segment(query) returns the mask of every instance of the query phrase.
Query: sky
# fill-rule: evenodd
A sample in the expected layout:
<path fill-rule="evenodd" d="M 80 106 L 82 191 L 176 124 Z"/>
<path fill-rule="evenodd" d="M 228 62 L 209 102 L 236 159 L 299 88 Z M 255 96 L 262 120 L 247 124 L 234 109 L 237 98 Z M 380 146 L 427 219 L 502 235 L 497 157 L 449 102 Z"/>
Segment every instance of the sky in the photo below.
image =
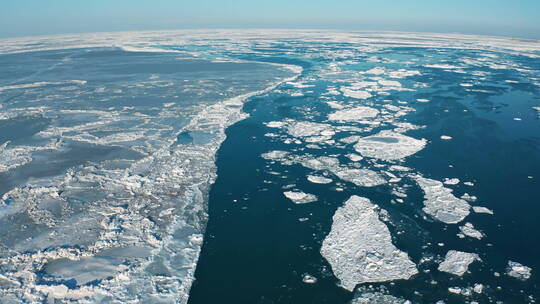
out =
<path fill-rule="evenodd" d="M 182 0 L 0 0 L 0 37 L 11 37 L 70 33 L 146 30 L 225 28 L 291 28 L 304 29 L 377 30 L 478 34 L 487 35 L 540 39 L 540 0 L 351 0 L 198 0 L 194 1 Z"/>

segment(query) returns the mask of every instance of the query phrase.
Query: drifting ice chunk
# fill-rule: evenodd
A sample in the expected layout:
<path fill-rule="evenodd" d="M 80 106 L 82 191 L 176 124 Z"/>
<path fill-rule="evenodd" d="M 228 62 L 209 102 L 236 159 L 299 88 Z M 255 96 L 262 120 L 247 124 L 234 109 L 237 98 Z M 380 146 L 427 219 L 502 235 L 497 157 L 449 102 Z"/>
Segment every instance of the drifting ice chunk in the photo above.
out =
<path fill-rule="evenodd" d="M 368 107 L 360 106 L 355 108 L 340 110 L 333 113 L 329 114 L 328 119 L 331 121 L 361 121 L 368 118 L 372 118 L 376 117 L 380 112 L 376 109 Z"/>
<path fill-rule="evenodd" d="M 309 122 L 295 121 L 297 122 L 291 122 L 287 128 L 287 132 L 292 136 L 301 138 L 312 137 L 312 140 L 309 140 L 309 142 L 316 142 L 328 140 L 335 134 L 332 125 Z"/>
<path fill-rule="evenodd" d="M 484 236 L 484 234 L 474 228 L 473 224 L 469 223 L 467 223 L 464 225 L 459 227 L 460 231 L 466 236 L 478 239 L 482 239 Z"/>
<path fill-rule="evenodd" d="M 469 213 L 470 205 L 465 200 L 457 198 L 452 194 L 452 190 L 444 187 L 442 182 L 417 176 L 412 178 L 414 178 L 420 187 L 424 191 L 425 195 L 424 206 L 423 211 L 438 220 L 448 224 L 454 224 L 462 221 Z"/>
<path fill-rule="evenodd" d="M 308 175 L 307 178 L 307 180 L 313 183 L 320 184 L 327 184 L 332 182 L 332 179 L 331 179 L 321 176 Z"/>
<path fill-rule="evenodd" d="M 376 172 L 368 169 L 350 169 L 340 168 L 333 171 L 333 173 L 341 179 L 346 181 L 351 182 L 358 186 L 367 187 L 372 187 L 384 184 L 386 183 L 386 180 L 380 175 Z"/>
<path fill-rule="evenodd" d="M 367 99 L 371 97 L 373 96 L 368 92 L 366 91 L 361 91 L 355 90 L 348 88 L 341 88 L 341 90 L 344 96 L 359 99 Z"/>
<path fill-rule="evenodd" d="M 404 158 L 414 154 L 421 150 L 425 147 L 426 143 L 425 139 L 418 140 L 389 130 L 384 130 L 377 134 L 361 138 L 358 141 L 354 146 L 355 150 L 364 156 L 386 160 L 396 160 Z"/>
<path fill-rule="evenodd" d="M 273 151 L 272 151 L 262 154 L 261 157 L 267 160 L 279 160 L 285 158 L 289 153 L 285 151 L 275 150 Z"/>
<path fill-rule="evenodd" d="M 526 280 L 530 278 L 532 269 L 517 262 L 509 261 L 508 264 L 507 271 L 507 275 L 522 280 Z"/>
<path fill-rule="evenodd" d="M 457 178 L 445 178 L 444 183 L 444 184 L 451 185 L 456 185 L 460 183 L 460 180 Z"/>
<path fill-rule="evenodd" d="M 410 304 L 410 301 L 395 297 L 391 295 L 384 294 L 379 292 L 366 292 L 368 293 L 363 293 L 354 298 L 351 302 L 351 304 Z"/>
<path fill-rule="evenodd" d="M 286 191 L 288 192 L 284 192 L 285 197 L 286 197 L 292 201 L 296 204 L 300 204 L 309 203 L 317 201 L 317 197 L 316 196 L 312 194 L 308 194 L 300 191 Z"/>
<path fill-rule="evenodd" d="M 409 278 L 418 273 L 416 266 L 409 258 L 407 254 L 399 250 L 393 245 L 390 232 L 385 224 L 380 220 L 373 204 L 367 198 L 352 196 L 344 205 L 338 209 L 333 217 L 332 229 L 323 242 L 321 250 L 322 256 L 329 262 L 336 277 L 340 280 L 340 286 L 351 292 L 357 284 L 369 282 L 382 282 Z"/>
<path fill-rule="evenodd" d="M 472 208 L 475 213 L 481 213 L 493 215 L 493 211 L 485 207 L 477 206 L 473 206 Z"/>
<path fill-rule="evenodd" d="M 317 282 L 317 278 L 311 275 L 307 274 L 306 273 L 303 277 L 303 282 L 307 284 L 313 284 Z"/>
<path fill-rule="evenodd" d="M 443 134 L 440 138 L 444 140 L 450 140 L 453 138 L 450 136 L 444 135 Z"/>
<path fill-rule="evenodd" d="M 477 254 L 451 250 L 446 253 L 445 260 L 438 266 L 438 270 L 456 275 L 461 276 L 467 271 L 470 264 L 477 260 L 481 260 Z"/>

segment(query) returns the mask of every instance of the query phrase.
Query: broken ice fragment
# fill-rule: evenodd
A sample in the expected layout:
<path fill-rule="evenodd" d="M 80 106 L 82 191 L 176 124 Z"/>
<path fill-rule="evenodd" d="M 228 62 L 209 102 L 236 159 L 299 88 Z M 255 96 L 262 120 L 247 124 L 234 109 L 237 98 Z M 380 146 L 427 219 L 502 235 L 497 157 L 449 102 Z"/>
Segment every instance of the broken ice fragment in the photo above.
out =
<path fill-rule="evenodd" d="M 411 137 L 388 130 L 384 130 L 377 134 L 361 138 L 357 142 L 354 147 L 357 152 L 364 156 L 386 160 L 396 160 L 404 158 L 414 154 L 421 150 L 425 147 L 426 143 L 425 139 L 418 140 Z"/>
<path fill-rule="evenodd" d="M 316 196 L 312 194 L 308 194 L 300 191 L 286 191 L 288 192 L 284 192 L 285 197 L 286 197 L 292 201 L 296 204 L 300 204 L 309 203 L 317 201 L 317 197 Z"/>
<path fill-rule="evenodd" d="M 424 201 L 425 206 L 422 210 L 436 219 L 448 224 L 454 224 L 462 221 L 469 213 L 470 205 L 464 200 L 456 197 L 452 194 L 452 190 L 444 187 L 442 182 L 418 176 L 412 178 L 414 178 L 420 187 L 425 192 Z"/>
<path fill-rule="evenodd" d="M 376 109 L 364 106 L 360 106 L 355 108 L 340 110 L 333 113 L 329 114 L 328 119 L 331 121 L 361 121 L 368 118 L 372 118 L 376 117 L 380 112 Z"/>
<path fill-rule="evenodd" d="M 526 280 L 530 278 L 532 269 L 517 262 L 510 261 L 508 262 L 507 271 L 507 275 L 516 278 L 520 280 Z"/>
<path fill-rule="evenodd" d="M 327 178 L 322 176 L 308 175 L 307 178 L 307 180 L 313 183 L 320 184 L 327 184 L 332 182 L 332 179 Z"/>
<path fill-rule="evenodd" d="M 465 235 L 472 238 L 481 239 L 484 237 L 484 234 L 474 228 L 473 224 L 469 223 L 465 223 L 465 225 L 459 227 L 460 231 Z"/>
<path fill-rule="evenodd" d="M 322 256 L 329 262 L 336 277 L 340 280 L 340 286 L 352 292 L 356 285 L 368 282 L 382 282 L 409 278 L 418 273 L 416 266 L 409 258 L 407 253 L 401 251 L 394 246 L 389 229 L 379 218 L 376 208 L 369 199 L 357 196 L 352 196 L 338 209 L 333 217 L 333 223 L 330 232 L 324 240 L 321 249 Z"/>
<path fill-rule="evenodd" d="M 461 276 L 467 271 L 470 264 L 477 260 L 481 260 L 477 254 L 458 251 L 454 250 L 447 251 L 447 253 L 443 262 L 438 265 L 438 270 L 456 275 Z"/>
<path fill-rule="evenodd" d="M 472 208 L 475 213 L 481 213 L 493 215 L 493 211 L 485 207 L 477 206 L 473 206 Z"/>

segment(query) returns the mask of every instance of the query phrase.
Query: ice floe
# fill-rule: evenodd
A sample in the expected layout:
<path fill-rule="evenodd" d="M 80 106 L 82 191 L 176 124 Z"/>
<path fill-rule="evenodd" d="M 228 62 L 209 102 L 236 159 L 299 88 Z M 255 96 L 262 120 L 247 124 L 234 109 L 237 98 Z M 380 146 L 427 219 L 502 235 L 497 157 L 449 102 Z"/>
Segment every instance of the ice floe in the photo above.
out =
<path fill-rule="evenodd" d="M 406 253 L 399 250 L 393 244 L 389 229 L 379 218 L 376 208 L 369 199 L 357 196 L 351 196 L 336 212 L 333 217 L 333 222 L 330 233 L 324 239 L 321 250 L 321 254 L 330 264 L 335 275 L 340 281 L 340 286 L 347 290 L 352 291 L 356 285 L 368 282 L 380 282 L 407 279 L 418 273 L 415 263 L 411 261 Z"/>
<path fill-rule="evenodd" d="M 380 174 L 372 170 L 366 169 L 360 169 L 338 168 L 340 169 L 335 168 L 332 172 L 341 179 L 355 184 L 355 185 L 365 187 L 372 187 L 384 184 L 387 182 Z"/>
<path fill-rule="evenodd" d="M 451 189 L 444 187 L 442 182 L 418 176 L 412 176 L 423 191 L 425 195 L 424 198 L 424 206 L 423 211 L 438 220 L 448 224 L 453 224 L 461 222 L 470 212 L 470 205 L 464 200 L 454 196 Z"/>
<path fill-rule="evenodd" d="M 531 276 L 532 269 L 517 262 L 511 261 L 509 261 L 508 264 L 506 271 L 506 275 L 516 278 L 520 280 L 526 280 L 530 278 Z"/>
<path fill-rule="evenodd" d="M 342 92 L 344 96 L 353 98 L 358 99 L 367 99 L 372 97 L 373 95 L 370 93 L 366 91 L 362 90 L 357 90 L 349 88 L 341 88 L 341 92 Z"/>
<path fill-rule="evenodd" d="M 332 179 L 324 177 L 325 176 L 312 175 L 308 175 L 307 178 L 307 180 L 313 183 L 320 184 L 327 184 L 332 182 Z"/>
<path fill-rule="evenodd" d="M 472 208 L 475 213 L 480 213 L 493 215 L 494 214 L 493 211 L 485 207 L 479 206 L 473 206 Z"/>
<path fill-rule="evenodd" d="M 355 298 L 349 304 L 411 304 L 410 300 L 405 300 L 391 295 L 378 292 L 364 292 L 355 296 Z"/>
<path fill-rule="evenodd" d="M 470 223 L 465 223 L 464 225 L 459 227 L 460 230 L 463 235 L 473 238 L 478 239 L 482 239 L 484 236 L 485 235 L 481 232 L 475 229 L 474 225 Z"/>
<path fill-rule="evenodd" d="M 350 121 L 362 122 L 363 120 L 376 117 L 380 112 L 376 109 L 372 108 L 363 106 L 347 109 L 337 111 L 333 113 L 329 114 L 328 119 L 331 121 L 352 122 Z"/>
<path fill-rule="evenodd" d="M 389 161 L 401 159 L 412 155 L 423 149 L 426 145 L 427 141 L 424 139 L 419 140 L 402 134 L 387 130 L 385 130 L 373 135 L 360 138 L 354 146 L 355 150 L 363 156 L 385 160 Z"/>
<path fill-rule="evenodd" d="M 317 197 L 315 195 L 302 192 L 303 191 L 287 191 L 283 193 L 285 197 L 286 197 L 292 201 L 296 204 L 302 204 L 309 203 L 317 201 Z"/>
<path fill-rule="evenodd" d="M 479 256 L 477 254 L 458 251 L 454 250 L 447 251 L 447 253 L 443 262 L 438 265 L 438 270 L 441 271 L 453 274 L 458 276 L 462 276 L 468 269 L 469 265 L 475 261 L 480 260 Z"/>

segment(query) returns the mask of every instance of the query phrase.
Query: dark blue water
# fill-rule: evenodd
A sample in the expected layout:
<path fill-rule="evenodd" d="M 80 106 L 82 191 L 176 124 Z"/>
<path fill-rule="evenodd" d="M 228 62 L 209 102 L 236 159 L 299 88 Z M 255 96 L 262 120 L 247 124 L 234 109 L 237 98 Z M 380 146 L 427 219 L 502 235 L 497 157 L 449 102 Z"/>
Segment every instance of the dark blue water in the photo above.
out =
<path fill-rule="evenodd" d="M 322 241 L 329 232 L 335 210 L 353 194 L 367 197 L 389 212 L 393 223 L 390 227 L 396 246 L 409 254 L 417 265 L 423 257 L 443 257 L 449 249 L 479 253 L 482 263 L 473 263 L 463 278 L 439 272 L 435 261 L 419 264 L 420 273 L 410 280 L 366 285 L 418 303 L 434 303 L 442 299 L 447 303 L 463 303 L 464 299 L 487 303 L 498 301 L 509 303 L 525 303 L 540 296 L 538 269 L 540 231 L 537 227 L 540 187 L 540 121 L 532 107 L 540 103 L 537 87 L 505 83 L 500 80 L 514 78 L 513 71 L 488 69 L 492 75 L 482 81 L 470 76 L 471 68 L 463 74 L 422 67 L 422 75 L 399 80 L 404 86 L 419 82 L 428 83 L 430 87 L 413 92 L 395 92 L 383 99 L 397 101 L 404 100 L 417 110 L 402 120 L 427 127 L 407 132 L 408 136 L 428 139 L 427 147 L 402 163 L 427 177 L 438 180 L 451 177 L 474 182 L 473 188 L 462 183 L 452 188 L 456 197 L 469 192 L 480 199 L 471 205 L 486 206 L 494 211 L 494 216 L 472 213 L 465 219 L 488 236 L 481 240 L 457 237 L 458 227 L 423 218 L 423 192 L 410 180 L 404 179 L 403 184 L 408 184 L 406 204 L 392 204 L 391 186 L 385 185 L 372 188 L 361 188 L 349 183 L 339 183 L 345 191 L 335 191 L 336 182 L 326 185 L 308 183 L 305 176 L 314 172 L 299 165 L 286 166 L 268 163 L 259 155 L 275 149 L 315 155 L 338 155 L 342 162 L 348 161 L 343 155 L 354 151 L 329 146 L 321 150 L 304 148 L 300 151 L 264 135 L 275 130 L 265 127 L 264 122 L 292 119 L 324 122 L 327 114 L 333 111 L 323 101 L 330 98 L 321 95 L 332 82 L 318 79 L 317 68 L 326 61 L 302 63 L 306 69 L 302 77 L 317 87 L 302 89 L 305 96 L 291 97 L 286 93 L 293 88 L 282 86 L 282 92 L 251 99 L 244 109 L 251 117 L 227 129 L 227 138 L 217 154 L 218 178 L 210 191 L 209 223 L 189 303 L 348 303 L 354 296 L 338 286 L 330 266 L 319 253 Z M 319 202 L 296 206 L 281 194 L 289 184 L 318 196 Z M 533 268 L 533 277 L 524 283 L 504 274 L 509 258 Z M 430 56 L 431 50 L 397 49 L 378 55 L 400 60 Z M 467 296 L 449 294 L 448 288 L 455 286 L 466 287 L 480 282 L 487 287 L 483 294 Z M 447 61 L 474 55 L 464 51 L 447 51 L 444 56 Z M 473 88 L 494 91 L 490 93 L 467 91 L 472 88 L 458 85 L 473 79 L 482 83 Z M 351 69 L 365 70 L 382 64 L 363 63 L 361 59 Z M 302 276 L 307 273 L 318 278 L 317 284 L 302 283 Z M 266 61 L 291 62 L 299 59 L 269 56 Z M 403 65 L 393 63 L 386 67 L 418 68 L 418 63 Z M 531 68 L 537 68 L 535 61 L 522 58 L 509 58 L 523 61 Z M 414 103 L 415 98 L 429 98 L 429 103 Z M 442 134 L 454 137 L 448 141 L 439 139 Z M 375 103 L 384 103 L 382 97 L 375 97 Z M 346 97 L 331 97 L 346 102 Z"/>

